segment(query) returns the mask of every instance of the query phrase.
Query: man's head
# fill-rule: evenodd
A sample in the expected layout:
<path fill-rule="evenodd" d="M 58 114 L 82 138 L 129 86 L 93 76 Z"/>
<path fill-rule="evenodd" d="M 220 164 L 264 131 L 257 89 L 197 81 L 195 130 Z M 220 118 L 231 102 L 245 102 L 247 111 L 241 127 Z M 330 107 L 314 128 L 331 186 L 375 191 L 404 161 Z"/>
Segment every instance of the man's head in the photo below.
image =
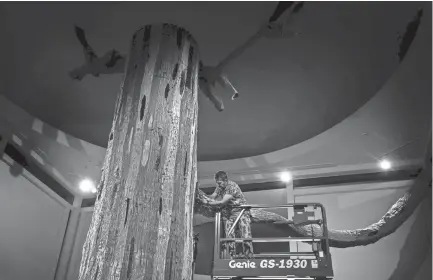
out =
<path fill-rule="evenodd" d="M 224 171 L 218 171 L 215 175 L 215 180 L 218 186 L 223 188 L 227 185 L 228 181 L 228 176 L 226 172 Z"/>

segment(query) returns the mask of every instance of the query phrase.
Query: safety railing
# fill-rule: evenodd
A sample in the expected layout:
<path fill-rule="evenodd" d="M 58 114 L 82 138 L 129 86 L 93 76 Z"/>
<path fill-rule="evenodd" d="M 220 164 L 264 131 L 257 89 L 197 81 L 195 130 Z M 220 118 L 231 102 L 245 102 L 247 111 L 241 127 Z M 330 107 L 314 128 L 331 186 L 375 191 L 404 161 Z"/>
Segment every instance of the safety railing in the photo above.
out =
<path fill-rule="evenodd" d="M 217 212 L 215 222 L 214 265 L 213 274 L 216 278 L 237 276 L 250 277 L 263 277 L 263 275 L 270 275 L 277 277 L 291 275 L 302 276 L 298 279 L 305 279 L 302 277 L 324 277 L 328 279 L 333 276 L 331 259 L 329 251 L 329 243 L 326 214 L 324 207 L 318 203 L 297 203 L 274 206 L 264 205 L 246 205 L 232 207 L 241 209 L 237 215 L 229 216 L 233 224 L 226 233 L 222 225 L 222 212 Z M 269 222 L 265 224 L 284 225 L 291 226 L 294 237 L 289 235 L 289 230 L 285 236 L 261 237 L 256 237 L 253 229 L 251 239 L 238 236 L 234 238 L 228 238 L 222 234 L 232 235 L 246 210 L 262 209 L 271 212 L 283 212 L 288 220 Z M 237 253 L 238 245 L 244 242 L 251 242 L 254 254 L 247 256 Z M 308 232 L 313 234 L 309 236 L 299 236 L 302 234 L 296 234 L 296 227 L 312 227 Z M 234 242 L 234 255 L 229 252 L 228 242 Z M 279 252 L 268 250 L 272 245 L 263 243 L 277 243 L 273 248 L 278 248 Z M 260 245 L 263 250 L 255 250 Z M 299 247 L 304 247 L 300 251 Z"/>
<path fill-rule="evenodd" d="M 313 244 L 322 243 L 321 246 L 324 252 L 329 252 L 329 246 L 326 215 L 323 205 L 316 203 L 299 203 L 295 204 L 290 204 L 273 206 L 263 205 L 251 205 L 235 206 L 232 208 L 238 208 L 242 209 L 235 220 L 228 233 L 229 234 L 233 232 L 238 224 L 241 217 L 244 214 L 246 210 L 255 209 L 279 209 L 286 208 L 288 211 L 288 221 L 278 222 L 274 222 L 274 224 L 284 224 L 304 227 L 317 225 L 321 229 L 310 232 L 321 232 L 321 235 L 304 237 L 288 237 L 264 238 L 258 237 L 254 238 L 242 238 L 238 237 L 234 238 L 222 238 L 221 212 L 216 213 L 215 234 L 215 257 L 220 258 L 230 258 L 226 249 L 224 253 L 221 247 L 228 247 L 223 244 L 231 241 L 237 243 L 242 242 L 263 243 L 277 242 L 281 243 L 296 242 L 308 242 Z M 314 256 L 317 252 L 316 248 L 313 248 L 312 252 L 287 252 L 283 254 L 279 253 L 272 254 L 270 253 L 264 253 L 254 254 L 254 257 L 275 256 Z M 307 208 L 312 208 L 320 211 L 308 211 Z M 291 211 L 292 217 L 289 216 Z M 316 217 L 318 213 L 320 217 Z"/>

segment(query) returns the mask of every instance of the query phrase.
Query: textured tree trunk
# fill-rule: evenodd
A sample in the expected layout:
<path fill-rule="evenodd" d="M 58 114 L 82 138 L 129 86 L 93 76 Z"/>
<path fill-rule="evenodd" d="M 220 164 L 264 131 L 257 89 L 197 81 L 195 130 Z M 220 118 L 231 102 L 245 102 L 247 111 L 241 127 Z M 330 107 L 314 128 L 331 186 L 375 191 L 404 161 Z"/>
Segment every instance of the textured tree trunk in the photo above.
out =
<path fill-rule="evenodd" d="M 197 100 L 198 51 L 196 43 L 189 33 L 173 25 L 163 24 L 144 27 L 134 34 L 128 59 L 123 85 L 117 101 L 97 198 L 91 224 L 84 245 L 79 276 L 79 280 L 133 279 L 158 280 L 162 279 L 173 280 L 190 279 L 192 272 L 193 244 L 193 213 L 195 185 L 197 180 L 196 160 L 197 124 L 198 105 Z"/>

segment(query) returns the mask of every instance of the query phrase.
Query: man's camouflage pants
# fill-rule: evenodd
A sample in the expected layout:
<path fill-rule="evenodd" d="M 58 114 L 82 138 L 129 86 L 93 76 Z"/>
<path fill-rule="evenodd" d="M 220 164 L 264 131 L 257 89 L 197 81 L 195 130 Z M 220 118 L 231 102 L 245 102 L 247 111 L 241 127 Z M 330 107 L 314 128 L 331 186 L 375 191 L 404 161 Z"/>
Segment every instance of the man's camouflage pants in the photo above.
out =
<path fill-rule="evenodd" d="M 238 222 L 233 231 L 229 235 L 229 231 L 233 225 L 240 212 L 233 213 L 229 216 L 223 216 L 223 220 L 226 238 L 252 238 L 251 229 L 251 217 L 249 211 L 245 211 L 242 215 Z M 253 258 L 253 245 L 251 241 L 242 242 L 242 257 L 249 258 Z M 232 258 L 238 256 L 236 253 L 236 242 L 230 241 L 225 243 L 225 247 L 224 245 L 223 248 L 228 249 L 228 252 Z"/>

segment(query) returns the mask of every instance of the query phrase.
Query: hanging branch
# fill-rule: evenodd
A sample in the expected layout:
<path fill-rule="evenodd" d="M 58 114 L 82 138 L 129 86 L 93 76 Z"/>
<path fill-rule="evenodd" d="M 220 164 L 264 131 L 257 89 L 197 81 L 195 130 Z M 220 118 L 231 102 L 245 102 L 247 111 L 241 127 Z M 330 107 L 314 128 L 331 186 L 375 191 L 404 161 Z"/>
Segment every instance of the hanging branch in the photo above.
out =
<path fill-rule="evenodd" d="M 71 71 L 69 74 L 72 79 L 81 80 L 88 74 L 92 75 L 95 77 L 99 77 L 100 74 L 107 74 L 124 73 L 125 70 L 126 56 L 121 55 L 118 51 L 114 49 L 107 52 L 104 56 L 100 57 L 97 56 L 92 48 L 88 43 L 83 29 L 79 27 L 75 26 L 75 32 L 78 39 L 83 48 L 84 55 L 85 59 L 85 64 Z"/>
<path fill-rule="evenodd" d="M 263 25 L 260 29 L 243 43 L 237 47 L 215 67 L 209 66 L 204 66 L 201 75 L 207 84 L 208 91 L 218 83 L 225 88 L 228 88 L 234 92 L 232 99 L 233 100 L 239 97 L 239 93 L 232 85 L 227 77 L 224 73 L 227 66 L 238 58 L 250 48 L 261 38 L 280 38 L 284 37 L 284 32 L 285 22 L 289 22 L 290 18 L 301 10 L 305 2 L 297 2 L 296 6 L 293 1 L 283 1 L 278 3 L 277 7 L 267 23 Z M 223 108 L 222 101 L 216 97 L 215 101 L 213 101 L 217 109 Z M 294 5 L 294 6 L 287 17 L 282 16 L 287 10 Z M 287 19 L 284 23 L 283 19 Z"/>
<path fill-rule="evenodd" d="M 103 57 L 98 57 L 95 53 L 93 49 L 89 44 L 85 36 L 85 32 L 82 28 L 75 26 L 75 33 L 84 51 L 85 63 L 81 66 L 72 70 L 69 74 L 72 79 L 77 80 L 82 80 L 87 75 L 93 75 L 95 78 L 102 74 L 117 74 L 124 73 L 127 59 L 127 55 L 123 55 L 114 49 L 108 52 Z M 199 76 L 199 88 L 204 95 L 213 103 L 217 110 L 222 111 L 224 107 L 223 103 L 219 97 L 215 95 L 211 87 L 215 83 L 208 82 L 208 72 L 207 67 L 203 67 L 202 63 L 200 63 Z M 230 85 L 235 92 L 235 96 L 237 92 L 225 76 L 220 77 L 223 85 Z"/>
<path fill-rule="evenodd" d="M 230 81 L 225 72 L 228 65 L 234 61 L 248 49 L 252 47 L 260 38 L 281 38 L 285 36 L 284 27 L 291 17 L 297 13 L 302 9 L 304 2 L 283 1 L 278 4 L 274 12 L 266 24 L 265 24 L 251 37 L 245 42 L 236 48 L 224 59 L 216 66 L 206 66 L 200 63 L 199 78 L 199 89 L 214 105 L 218 111 L 224 111 L 224 105 L 221 99 L 215 94 L 214 89 L 217 83 L 227 90 L 233 92 L 232 99 L 233 100 L 239 97 L 239 93 Z M 82 28 L 75 26 L 75 32 L 78 39 L 84 50 L 85 63 L 81 66 L 71 71 L 70 75 L 72 79 L 81 80 L 87 75 L 92 75 L 97 78 L 101 74 L 116 74 L 125 72 L 126 56 L 121 54 L 115 49 L 108 51 L 103 57 L 98 57 L 87 41 L 84 30 Z"/>

